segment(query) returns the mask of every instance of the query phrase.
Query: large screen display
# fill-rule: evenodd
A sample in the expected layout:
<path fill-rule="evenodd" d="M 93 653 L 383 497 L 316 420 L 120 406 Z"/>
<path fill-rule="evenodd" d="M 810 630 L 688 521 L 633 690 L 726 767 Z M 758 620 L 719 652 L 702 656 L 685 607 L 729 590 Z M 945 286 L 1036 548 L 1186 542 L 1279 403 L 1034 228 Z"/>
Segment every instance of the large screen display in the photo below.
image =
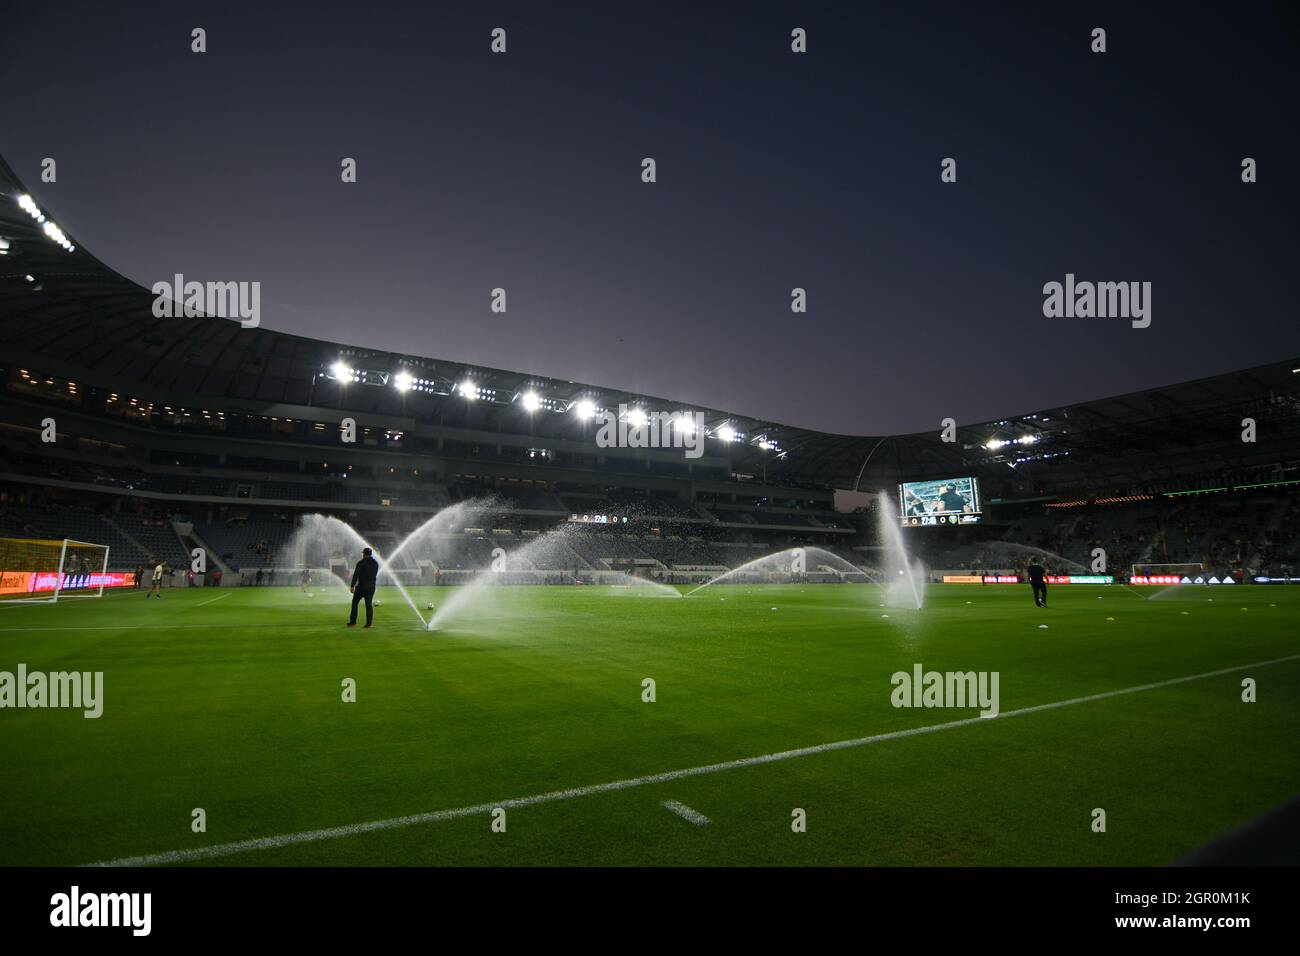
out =
<path fill-rule="evenodd" d="M 934 526 L 978 523 L 981 519 L 982 509 L 978 480 L 974 477 L 952 478 L 902 483 L 899 487 L 900 520 L 903 526 Z"/>

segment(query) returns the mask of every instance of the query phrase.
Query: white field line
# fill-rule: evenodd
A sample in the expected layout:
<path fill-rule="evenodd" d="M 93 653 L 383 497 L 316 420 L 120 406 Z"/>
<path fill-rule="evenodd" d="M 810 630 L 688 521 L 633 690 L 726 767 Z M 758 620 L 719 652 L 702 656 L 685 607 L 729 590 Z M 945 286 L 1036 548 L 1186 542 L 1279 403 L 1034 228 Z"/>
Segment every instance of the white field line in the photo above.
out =
<path fill-rule="evenodd" d="M 194 605 L 194 607 L 201 607 L 230 596 L 234 593 L 232 592 L 227 592 L 227 593 L 217 596 Z"/>
<path fill-rule="evenodd" d="M 711 823 L 710 819 L 692 808 L 674 800 L 663 802 L 662 806 L 682 818 L 696 826 L 705 826 Z"/>
<path fill-rule="evenodd" d="M 67 607 L 70 598 L 83 599 L 90 597 L 86 595 L 69 595 L 59 602 L 4 600 L 0 602 L 0 607 L 32 607 L 36 606 L 49 607 Z M 143 589 L 125 588 L 106 589 L 102 595 L 91 600 L 121 599 L 134 595 L 138 597 Z"/>
<path fill-rule="evenodd" d="M 0 633 L 15 632 L 19 633 L 42 632 L 90 631 L 106 630 L 117 631 L 143 630 L 165 628 L 169 631 L 184 630 L 230 629 L 230 624 L 203 623 L 191 624 L 154 623 L 131 625 L 103 625 L 36 627 L 10 627 L 0 628 Z M 267 628 L 273 628 L 278 630 L 289 629 L 320 628 L 319 622 L 285 623 L 241 624 L 239 630 L 245 630 Z"/>
<path fill-rule="evenodd" d="M 182 630 L 230 629 L 229 623 L 211 623 L 177 624 L 155 622 L 135 625 L 104 625 L 37 627 L 0 627 L 0 633 L 65 632 L 106 630 L 117 631 L 146 630 L 164 628 L 169 631 Z M 323 626 L 318 622 L 291 623 L 287 622 L 271 623 L 247 623 L 239 625 L 241 631 L 270 628 L 278 630 L 309 629 L 319 629 Z M 377 626 L 373 629 L 381 634 L 395 633 L 427 633 L 426 629 L 413 623 L 400 624 Z M 344 634 L 348 633 L 340 621 L 336 628 Z"/>
<path fill-rule="evenodd" d="M 994 718 L 975 717 L 700 766 L 470 806 L 321 829 L 291 833 L 195 848 L 170 851 L 98 862 L 87 866 L 143 866 L 180 863 L 219 858 L 247 852 L 329 840 L 394 829 L 489 814 L 498 807 L 512 809 L 562 801 L 778 762 L 968 726 L 996 724 L 1010 718 L 1138 693 L 1300 659 L 1300 653 L 1161 681 L 1003 712 Z"/>

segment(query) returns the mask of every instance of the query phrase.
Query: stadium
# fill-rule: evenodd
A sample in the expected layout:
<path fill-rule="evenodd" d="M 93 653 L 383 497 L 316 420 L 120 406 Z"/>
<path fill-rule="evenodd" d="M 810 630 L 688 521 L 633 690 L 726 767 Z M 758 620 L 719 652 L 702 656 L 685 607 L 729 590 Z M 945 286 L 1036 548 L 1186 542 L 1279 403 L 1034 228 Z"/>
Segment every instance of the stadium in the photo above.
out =
<path fill-rule="evenodd" d="M 3 865 L 1163 865 L 1181 861 L 1295 862 L 1294 811 L 1277 816 L 1300 782 L 1300 647 L 1300 392 L 1300 359 L 979 423 L 937 422 L 929 433 L 864 436 L 828 434 L 664 397 L 284 334 L 187 307 L 160 321 L 157 294 L 112 271 L 58 227 L 32 188 L 0 160 L 0 375 L 0 560 L 6 779 L 0 802 Z M 379 561 L 374 628 L 347 629 L 353 569 L 367 547 Z M 1048 607 L 1033 608 L 1024 575 L 1035 563 L 1047 571 Z"/>

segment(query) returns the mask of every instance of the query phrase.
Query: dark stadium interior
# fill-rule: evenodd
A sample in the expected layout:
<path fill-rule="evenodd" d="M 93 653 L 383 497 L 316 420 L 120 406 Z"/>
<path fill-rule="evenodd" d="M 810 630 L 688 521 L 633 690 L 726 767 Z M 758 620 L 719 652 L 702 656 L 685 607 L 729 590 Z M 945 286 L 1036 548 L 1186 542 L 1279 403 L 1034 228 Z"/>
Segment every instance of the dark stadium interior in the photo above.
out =
<path fill-rule="evenodd" d="M 565 871 L 566 927 L 594 928 L 639 902 L 657 930 L 719 912 L 710 884 L 692 893 L 680 870 L 768 867 L 778 906 L 936 943 L 943 931 L 1004 941 L 1150 928 L 1275 929 L 1292 897 L 1270 871 L 1300 861 L 1300 342 L 1293 313 L 1300 181 L 1293 175 L 1300 5 L 779 4 L 773 0 L 465 4 L 322 0 L 310 5 L 61 0 L 0 17 L 0 429 L 0 880 L 0 926 L 52 932 L 309 940 L 435 925 L 508 912 L 536 946 L 557 894 L 500 894 L 500 869 Z M 447 887 L 410 875 L 464 868 Z M 835 866 L 849 879 L 785 881 Z"/>
<path fill-rule="evenodd" d="M 0 429 L 0 527 L 11 534 L 107 541 L 115 569 L 132 569 L 157 556 L 180 568 L 191 546 L 206 546 L 226 573 L 271 568 L 299 513 L 336 513 L 382 542 L 396 538 L 451 502 L 493 495 L 493 519 L 446 556 L 449 569 L 486 568 L 493 548 L 585 515 L 614 516 L 618 526 L 580 526 L 553 569 L 576 573 L 640 561 L 638 572 L 671 581 L 678 567 L 730 568 L 768 552 L 803 544 L 819 546 L 861 565 L 877 545 L 874 503 L 836 510 L 836 490 L 876 491 L 907 481 L 970 473 L 982 481 L 986 521 L 936 536 L 914 531 L 909 544 L 933 569 L 1013 570 L 1016 562 L 997 543 L 1014 541 L 1084 565 L 1093 546 L 1106 547 L 1114 569 L 1141 563 L 1200 563 L 1218 573 L 1291 575 L 1300 565 L 1300 362 L 1290 361 L 991 422 L 960 423 L 951 442 L 938 431 L 898 436 L 840 436 L 603 387 L 317 341 L 213 318 L 153 319 L 151 293 L 105 267 L 82 247 L 70 253 L 49 242 L 16 203 L 27 187 L 0 160 L 0 231 L 11 243 L 0 263 L 4 383 Z M 572 408 L 582 399 L 610 408 L 622 405 L 703 412 L 707 438 L 700 458 L 685 458 L 679 449 L 598 449 Z M 355 446 L 337 440 L 342 418 L 355 417 L 360 432 Z M 1241 442 L 1244 418 L 1253 418 L 1267 442 Z M 401 369 L 418 378 L 420 389 L 398 390 L 390 381 Z M 41 421 L 57 417 L 58 441 L 42 442 Z M 481 392 L 477 401 L 464 400 L 457 384 L 471 378 Z M 526 390 L 546 399 L 539 409 L 520 407 Z M 355 374 L 344 384 L 330 370 L 342 360 Z"/>

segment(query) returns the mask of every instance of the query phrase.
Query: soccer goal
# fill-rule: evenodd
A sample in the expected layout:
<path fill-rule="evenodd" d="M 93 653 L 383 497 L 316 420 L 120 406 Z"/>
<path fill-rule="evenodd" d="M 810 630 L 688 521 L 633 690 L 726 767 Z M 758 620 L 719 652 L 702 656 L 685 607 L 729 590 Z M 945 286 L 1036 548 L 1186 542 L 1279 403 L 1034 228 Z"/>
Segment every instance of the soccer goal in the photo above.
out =
<path fill-rule="evenodd" d="M 0 538 L 0 603 L 55 603 L 61 599 L 102 596 L 106 587 L 128 585 L 127 575 L 112 575 L 107 570 L 109 549 L 107 545 L 68 539 L 42 539 Z"/>
<path fill-rule="evenodd" d="M 1180 582 L 1185 578 L 1192 581 L 1203 574 L 1204 568 L 1200 562 L 1186 563 L 1132 564 L 1132 576 L 1150 579 L 1166 579 L 1159 583 L 1169 583 L 1167 579 L 1173 579 Z"/>

